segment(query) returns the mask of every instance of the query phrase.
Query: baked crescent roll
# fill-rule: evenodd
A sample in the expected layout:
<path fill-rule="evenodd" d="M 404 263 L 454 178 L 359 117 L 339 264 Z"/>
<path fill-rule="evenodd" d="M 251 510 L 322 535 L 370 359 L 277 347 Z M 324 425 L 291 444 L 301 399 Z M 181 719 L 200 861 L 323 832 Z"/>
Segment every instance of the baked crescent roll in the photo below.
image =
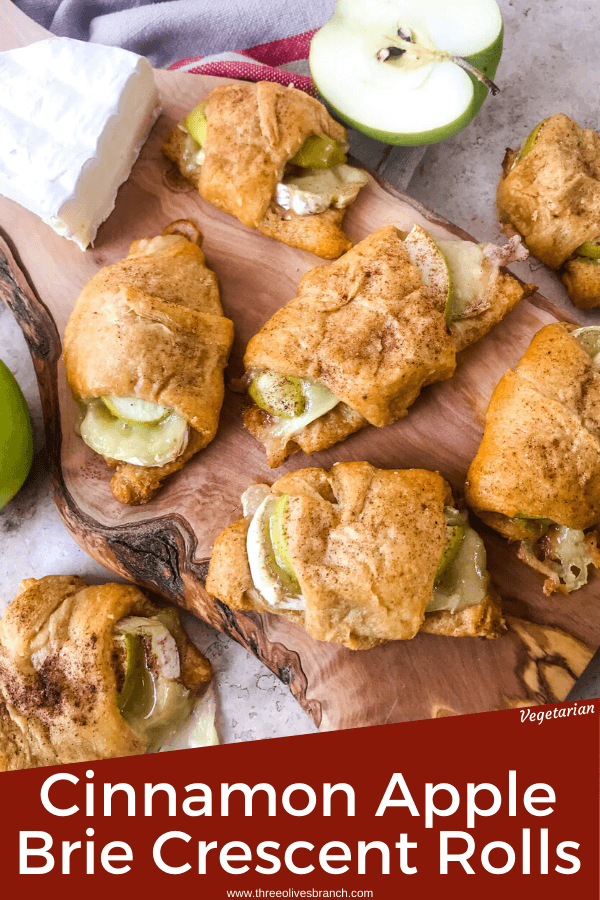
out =
<path fill-rule="evenodd" d="M 516 244 L 505 249 L 463 241 L 435 241 L 418 225 L 407 235 L 392 226 L 384 226 L 355 246 L 337 262 L 311 270 L 300 280 L 297 296 L 275 314 L 249 342 L 244 359 L 254 405 L 245 413 L 245 423 L 253 435 L 265 445 L 269 466 L 279 466 L 289 454 L 301 449 L 308 453 L 327 448 L 369 424 L 382 427 L 404 416 L 425 385 L 450 378 L 455 369 L 457 352 L 477 340 L 533 289 L 502 273 L 498 265 L 520 252 Z"/>
<path fill-rule="evenodd" d="M 558 323 L 543 327 L 534 337 L 527 351 L 516 367 L 505 374 L 494 391 L 487 412 L 483 439 L 467 475 L 466 500 L 480 518 L 510 540 L 522 540 L 520 557 L 546 575 L 545 592 L 574 590 L 587 582 L 588 564 L 599 565 L 596 527 L 600 521 L 600 327 L 577 327 Z"/>
<path fill-rule="evenodd" d="M 50 576 L 37 580 L 23 580 L 19 592 L 0 620 L 0 771 L 142 754 L 163 747 L 186 722 L 211 676 L 210 664 L 196 649 L 180 626 L 176 609 L 158 607 L 134 587 L 118 584 L 87 586 L 85 580 L 72 576 Z M 192 731 L 187 735 L 191 746 L 196 745 Z"/>
<path fill-rule="evenodd" d="M 423 470 L 380 470 L 365 462 L 338 463 L 329 471 L 311 467 L 285 475 L 271 486 L 254 485 L 242 496 L 245 517 L 228 527 L 215 543 L 206 584 L 207 591 L 233 608 L 276 613 L 304 626 L 313 639 L 343 644 L 352 649 L 366 649 L 387 641 L 413 638 L 419 630 L 448 635 L 498 636 L 504 627 L 499 602 L 488 582 L 483 541 L 467 524 L 466 516 L 453 509 L 450 487 L 439 474 Z"/>
<path fill-rule="evenodd" d="M 244 224 L 293 247 L 298 247 L 327 259 L 336 258 L 352 245 L 341 228 L 346 209 L 369 178 L 365 172 L 346 165 L 347 142 L 345 129 L 331 117 L 319 101 L 292 87 L 285 88 L 270 82 L 226 84 L 217 87 L 183 120 L 173 129 L 163 148 L 165 155 L 176 163 L 181 173 L 198 188 L 201 196 L 222 210 L 235 216 Z"/>
<path fill-rule="evenodd" d="M 64 338 L 64 359 L 69 387 L 82 408 L 81 437 L 117 471 L 110 482 L 113 494 L 121 503 L 138 504 L 149 501 L 167 476 L 180 468 L 215 437 L 224 393 L 223 375 L 233 339 L 233 323 L 223 315 L 216 276 L 205 264 L 204 255 L 198 244 L 179 233 L 166 233 L 155 238 L 135 241 L 125 260 L 100 270 L 82 291 L 68 322 Z M 173 224 L 192 238 L 200 233 L 188 222 Z"/>
<path fill-rule="evenodd" d="M 521 234 L 532 254 L 561 275 L 573 304 L 584 309 L 600 306 L 600 156 L 600 137 L 596 132 L 582 128 L 565 114 L 557 114 L 543 121 L 533 130 L 518 152 L 508 150 L 503 163 L 503 173 L 497 189 L 497 207 L 501 223 L 508 232 Z"/>

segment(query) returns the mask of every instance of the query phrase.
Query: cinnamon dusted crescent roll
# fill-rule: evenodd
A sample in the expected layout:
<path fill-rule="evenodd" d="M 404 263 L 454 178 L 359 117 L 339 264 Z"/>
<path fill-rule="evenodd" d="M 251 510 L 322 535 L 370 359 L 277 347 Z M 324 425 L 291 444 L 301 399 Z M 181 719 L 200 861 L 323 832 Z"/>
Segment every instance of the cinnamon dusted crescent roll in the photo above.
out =
<path fill-rule="evenodd" d="M 467 475 L 466 500 L 481 519 L 510 540 L 521 540 L 520 557 L 547 577 L 543 592 L 570 592 L 587 583 L 589 564 L 600 566 L 600 554 L 597 549 L 598 527 L 600 520 L 600 327 L 592 326 L 582 328 L 560 323 L 546 326 L 537 333 L 516 368 L 507 372 L 494 391 L 487 412 L 483 439 Z"/>
<path fill-rule="evenodd" d="M 497 206 L 500 220 L 507 232 L 521 234 L 532 254 L 558 273 L 567 288 L 570 299 L 580 308 L 589 309 L 600 305 L 600 137 L 596 132 L 582 128 L 565 114 L 557 114 L 539 123 L 524 142 L 519 152 L 508 150 L 503 163 L 503 173 L 497 189 Z"/>
<path fill-rule="evenodd" d="M 163 148 L 165 155 L 176 163 L 182 175 L 194 184 L 205 199 L 239 219 L 242 223 L 286 244 L 306 250 L 327 259 L 337 258 L 352 245 L 341 228 L 346 209 L 355 199 L 360 189 L 368 180 L 367 174 L 346 164 L 347 141 L 345 129 L 333 119 L 319 101 L 292 87 L 285 88 L 270 82 L 226 84 L 217 87 L 174 128 Z"/>
<path fill-rule="evenodd" d="M 72 576 L 49 576 L 39 580 L 27 579 L 0 620 L 0 771 L 135 755 L 176 746 L 198 746 L 216 742 L 213 722 L 205 722 L 198 701 L 211 676 L 210 664 L 196 649 L 179 624 L 179 613 L 173 608 L 160 608 L 134 587 L 118 584 L 88 587 L 83 579 Z"/>
<path fill-rule="evenodd" d="M 425 385 L 450 378 L 455 369 L 457 352 L 480 338 L 535 287 L 522 285 L 498 266 L 522 254 L 516 241 L 505 248 L 454 240 L 436 241 L 417 225 L 407 234 L 387 225 L 363 240 L 334 264 L 314 268 L 300 280 L 297 297 L 277 312 L 249 342 L 244 359 L 253 406 L 245 413 L 245 423 L 253 435 L 265 445 L 269 466 L 279 466 L 290 454 L 300 449 L 308 453 L 325 449 L 369 424 L 382 427 L 404 416 Z"/>
<path fill-rule="evenodd" d="M 466 515 L 452 508 L 451 490 L 441 475 L 423 470 L 380 470 L 365 462 L 337 463 L 330 471 L 314 468 L 299 470 L 277 480 L 272 486 L 254 485 L 242 496 L 245 517 L 227 528 L 215 543 L 206 584 L 207 591 L 233 608 L 276 613 L 304 626 L 314 639 L 344 644 L 351 649 L 366 649 L 387 641 L 413 638 L 419 630 L 445 635 L 498 637 L 504 627 L 499 602 L 489 585 L 483 541 L 468 525 Z"/>
<path fill-rule="evenodd" d="M 204 255 L 197 242 L 202 238 L 191 222 L 180 222 L 168 227 L 161 236 L 134 242 L 125 260 L 100 270 L 81 293 L 67 325 L 64 338 L 64 358 L 69 386 L 82 407 L 81 438 L 117 470 L 110 483 L 114 497 L 122 503 L 139 504 L 150 500 L 166 477 L 179 469 L 215 437 L 224 393 L 223 375 L 233 339 L 233 323 L 223 315 L 216 276 L 205 264 Z"/>

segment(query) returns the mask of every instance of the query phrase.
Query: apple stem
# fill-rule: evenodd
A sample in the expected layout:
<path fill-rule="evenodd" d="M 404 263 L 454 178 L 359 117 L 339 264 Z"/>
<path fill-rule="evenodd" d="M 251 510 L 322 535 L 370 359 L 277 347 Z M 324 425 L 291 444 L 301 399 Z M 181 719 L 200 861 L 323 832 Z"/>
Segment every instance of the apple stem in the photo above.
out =
<path fill-rule="evenodd" d="M 463 57 L 451 55 L 443 51 L 435 50 L 424 46 L 415 40 L 410 29 L 401 26 L 397 31 L 397 37 L 385 37 L 391 43 L 377 52 L 376 57 L 379 62 L 392 61 L 401 57 L 410 49 L 413 56 L 415 49 L 418 53 L 417 60 L 424 58 L 424 62 L 449 60 L 471 74 L 487 87 L 490 93 L 495 96 L 500 92 L 500 88 L 482 72 L 477 69 Z M 398 42 L 409 46 L 398 46 Z"/>
<path fill-rule="evenodd" d="M 469 63 L 465 58 L 454 56 L 449 58 L 453 62 L 474 76 L 485 85 L 493 96 L 497 95 L 500 92 L 500 88 L 484 74 Z"/>

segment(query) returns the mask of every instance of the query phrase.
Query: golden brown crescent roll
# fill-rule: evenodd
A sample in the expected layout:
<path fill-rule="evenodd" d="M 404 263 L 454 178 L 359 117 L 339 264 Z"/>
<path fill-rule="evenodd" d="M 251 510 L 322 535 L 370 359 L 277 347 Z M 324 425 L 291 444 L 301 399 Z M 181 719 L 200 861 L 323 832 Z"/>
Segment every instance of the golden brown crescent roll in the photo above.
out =
<path fill-rule="evenodd" d="M 64 358 L 69 386 L 86 413 L 80 426 L 82 438 L 117 470 L 111 481 L 112 494 L 122 503 L 137 504 L 149 501 L 168 475 L 176 471 L 215 437 L 224 393 L 223 375 L 233 339 L 233 323 L 223 315 L 216 276 L 206 265 L 201 246 L 179 233 L 166 233 L 159 237 L 134 242 L 126 259 L 100 270 L 82 291 L 68 322 L 64 338 Z M 175 222 L 175 227 L 194 237 L 193 226 Z"/>
<path fill-rule="evenodd" d="M 467 524 L 466 516 L 451 508 L 452 498 L 449 486 L 439 474 L 423 470 L 380 470 L 365 462 L 337 463 L 330 471 L 314 468 L 299 470 L 277 480 L 270 489 L 265 485 L 253 485 L 243 496 L 245 518 L 228 527 L 215 543 L 206 584 L 207 591 L 233 608 L 276 613 L 304 626 L 313 638 L 343 644 L 352 649 L 366 649 L 386 641 L 412 638 L 419 630 L 448 635 L 498 636 L 504 627 L 498 600 L 489 585 L 483 542 Z"/>
<path fill-rule="evenodd" d="M 346 210 L 368 178 L 364 172 L 346 165 L 347 142 L 345 129 L 331 117 L 319 101 L 292 87 L 285 88 L 272 82 L 224 84 L 215 88 L 198 107 L 175 127 L 163 147 L 164 154 L 177 164 L 181 173 L 197 187 L 202 197 L 226 212 L 235 216 L 244 224 L 293 247 L 298 247 L 325 258 L 336 258 L 352 245 L 340 227 Z"/>
<path fill-rule="evenodd" d="M 600 518 L 600 327 L 580 327 L 558 323 L 543 327 L 534 337 L 527 351 L 516 367 L 505 374 L 494 391 L 487 412 L 483 440 L 467 474 L 466 497 L 468 503 L 485 522 L 509 539 L 522 541 L 521 557 L 532 566 L 547 575 L 545 592 L 574 590 L 586 583 L 588 565 L 599 563 L 596 527 Z"/>
<path fill-rule="evenodd" d="M 72 576 L 51 576 L 23 581 L 18 593 L 0 620 L 0 771 L 142 754 L 157 749 L 185 724 L 201 691 L 211 678 L 210 664 L 196 649 L 179 624 L 179 613 L 173 608 L 160 608 L 134 587 L 118 584 L 87 586 L 83 579 Z"/>
<path fill-rule="evenodd" d="M 509 233 L 517 232 L 523 237 L 532 254 L 559 273 L 574 304 L 584 309 L 600 306 L 600 246 L 600 137 L 596 132 L 582 128 L 565 114 L 557 114 L 541 122 L 524 142 L 520 152 L 507 151 L 497 192 L 497 207 L 501 223 Z"/>
<path fill-rule="evenodd" d="M 243 360 L 251 383 L 249 393 L 255 404 L 245 413 L 245 423 L 253 435 L 265 445 L 269 466 L 279 466 L 290 454 L 300 449 L 308 453 L 327 448 L 369 424 L 382 427 L 404 416 L 425 385 L 450 378 L 455 369 L 457 352 L 477 340 L 533 289 L 502 273 L 494 257 L 506 251 L 464 241 L 435 242 L 418 225 L 407 236 L 393 226 L 384 226 L 355 246 L 337 262 L 310 270 L 299 282 L 297 297 L 275 313 L 249 343 Z M 442 252 L 449 258 L 456 244 L 463 253 L 455 281 L 466 286 L 455 301 L 463 303 L 459 313 L 453 316 L 447 264 Z M 428 280 L 429 264 L 438 266 L 440 284 Z"/>

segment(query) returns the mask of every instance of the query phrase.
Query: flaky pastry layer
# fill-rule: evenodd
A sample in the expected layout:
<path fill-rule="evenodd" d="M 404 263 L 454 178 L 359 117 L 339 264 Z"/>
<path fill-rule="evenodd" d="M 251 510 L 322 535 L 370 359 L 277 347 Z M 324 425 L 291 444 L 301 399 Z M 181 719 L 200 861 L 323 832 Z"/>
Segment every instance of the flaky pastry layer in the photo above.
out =
<path fill-rule="evenodd" d="M 329 388 L 340 401 L 340 405 L 296 434 L 282 439 L 271 436 L 269 415 L 255 407 L 248 409 L 244 423 L 258 440 L 265 444 L 269 466 L 278 466 L 299 447 L 308 453 L 327 448 L 368 424 L 382 426 L 403 418 L 425 385 L 450 378 L 455 370 L 457 352 L 480 338 L 535 288 L 531 285 L 524 286 L 511 276 L 496 269 L 487 288 L 489 304 L 479 314 L 447 326 L 444 310 L 446 300 L 424 285 L 420 271 L 410 260 L 401 232 L 393 226 L 384 226 L 355 246 L 335 263 L 314 268 L 301 278 L 296 297 L 274 314 L 249 342 L 244 359 L 246 371 L 265 370 L 312 379 Z"/>
<path fill-rule="evenodd" d="M 596 266 L 583 260 L 568 260 L 583 242 L 595 240 L 600 233 L 600 136 L 594 131 L 582 128 L 565 114 L 557 114 L 545 120 L 532 148 L 520 160 L 516 151 L 508 150 L 503 165 L 503 174 L 497 187 L 497 207 L 501 224 L 508 233 L 520 233 L 532 254 L 554 270 L 561 270 L 561 277 L 574 304 L 585 310 L 600 305 L 600 277 Z"/>
<path fill-rule="evenodd" d="M 386 641 L 412 638 L 420 629 L 442 634 L 474 634 L 494 637 L 501 632 L 501 616 L 496 601 L 491 595 L 475 610 L 452 614 L 424 614 L 432 595 L 434 579 L 446 540 L 444 507 L 452 501 L 450 488 L 441 475 L 423 470 L 380 470 L 365 462 L 337 463 L 330 471 L 314 468 L 299 470 L 276 480 L 271 489 L 274 494 L 290 494 L 284 518 L 289 554 L 306 606 L 304 611 L 275 609 L 267 604 L 253 584 L 246 546 L 250 518 L 239 520 L 227 528 L 214 544 L 206 586 L 208 592 L 234 608 L 276 613 L 304 626 L 314 639 L 344 644 L 351 649 L 367 649 Z"/>
<path fill-rule="evenodd" d="M 204 255 L 199 246 L 181 236 L 175 241 L 169 236 L 134 242 L 126 259 L 98 271 L 80 294 L 65 330 L 64 359 L 69 385 L 75 398 L 83 401 L 103 396 L 132 397 L 174 408 L 191 425 L 191 435 L 186 449 L 180 457 L 165 466 L 147 467 L 107 460 L 118 470 L 111 482 L 112 493 L 123 503 L 143 503 L 151 498 L 167 475 L 182 467 L 191 456 L 211 442 L 216 433 L 224 392 L 223 375 L 233 340 L 233 323 L 223 315 L 216 276 L 206 265 Z"/>
<path fill-rule="evenodd" d="M 72 576 L 48 576 L 38 580 L 27 578 L 0 620 L 0 771 L 143 754 L 147 744 L 145 736 L 130 726 L 120 714 L 117 704 L 117 681 L 113 662 L 114 644 L 113 631 L 117 622 L 127 615 L 152 616 L 158 608 L 135 587 L 118 584 L 88 586 L 83 579 Z M 174 635 L 179 648 L 182 683 L 191 691 L 197 691 L 211 676 L 209 664 L 180 629 Z"/>
<path fill-rule="evenodd" d="M 276 186 L 282 179 L 285 165 L 311 134 L 324 134 L 347 145 L 345 129 L 330 116 L 322 104 L 302 91 L 267 82 L 220 85 L 206 97 L 207 135 L 203 147 L 205 155 L 200 171 L 190 174 L 184 163 L 185 135 L 176 125 L 163 146 L 164 154 L 177 164 L 182 174 L 195 185 L 204 198 L 250 227 L 291 246 L 298 247 L 325 258 L 336 258 L 352 245 L 340 227 L 346 210 L 330 209 L 318 214 L 300 216 L 277 209 L 273 202 Z"/>
<path fill-rule="evenodd" d="M 493 527 L 505 534 L 497 514 L 510 518 L 521 516 L 549 519 L 556 523 L 583 530 L 600 521 L 600 375 L 588 354 L 571 335 L 574 326 L 558 323 L 545 326 L 535 335 L 528 349 L 516 367 L 505 374 L 494 391 L 487 412 L 483 439 L 467 475 L 466 497 L 469 505 Z"/>

